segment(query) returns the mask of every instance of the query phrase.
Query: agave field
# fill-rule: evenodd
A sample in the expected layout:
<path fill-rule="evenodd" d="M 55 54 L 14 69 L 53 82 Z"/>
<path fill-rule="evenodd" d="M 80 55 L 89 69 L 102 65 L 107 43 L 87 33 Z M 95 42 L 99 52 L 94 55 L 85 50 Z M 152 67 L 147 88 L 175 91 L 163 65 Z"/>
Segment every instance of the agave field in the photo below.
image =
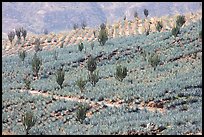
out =
<path fill-rule="evenodd" d="M 177 37 L 173 36 L 171 31 L 157 32 L 153 32 L 148 35 L 143 34 L 118 37 L 108 39 L 104 46 L 100 46 L 98 41 L 88 42 L 84 42 L 82 51 L 78 51 L 78 47 L 75 43 L 61 48 L 57 46 L 52 47 L 52 50 L 44 50 L 37 52 L 37 56 L 42 60 L 42 65 L 39 72 L 39 78 L 31 77 L 30 89 L 25 88 L 24 74 L 32 74 L 32 59 L 34 55 L 34 51 L 27 51 L 24 61 L 20 60 L 18 53 L 2 57 L 2 130 L 11 132 L 13 134 L 21 135 L 26 134 L 23 123 L 22 117 L 28 110 L 33 112 L 36 121 L 29 131 L 29 134 L 36 135 L 74 135 L 78 134 L 95 135 L 103 134 L 108 135 L 151 135 L 173 135 L 202 134 L 202 40 L 198 34 L 202 29 L 202 24 L 201 19 L 190 23 L 182 27 Z M 88 79 L 87 61 L 90 54 L 96 59 L 99 81 L 94 86 L 89 82 L 86 83 L 82 92 L 75 82 L 81 78 L 85 80 Z M 116 67 L 120 65 L 127 68 L 127 76 L 121 81 L 117 80 L 115 76 L 116 72 Z M 65 72 L 64 81 L 61 89 L 56 80 L 56 72 L 62 65 Z M 159 57 L 160 61 L 156 68 L 152 67 L 149 61 L 149 56 L 155 52 Z M 86 106 L 85 118 L 80 121 L 78 120 L 79 104 Z M 67 36 L 66 39 L 72 40 L 72 36 Z M 54 34 L 50 39 L 55 39 Z M 62 36 L 62 41 L 66 38 Z M 84 33 L 80 35 L 89 35 Z"/>

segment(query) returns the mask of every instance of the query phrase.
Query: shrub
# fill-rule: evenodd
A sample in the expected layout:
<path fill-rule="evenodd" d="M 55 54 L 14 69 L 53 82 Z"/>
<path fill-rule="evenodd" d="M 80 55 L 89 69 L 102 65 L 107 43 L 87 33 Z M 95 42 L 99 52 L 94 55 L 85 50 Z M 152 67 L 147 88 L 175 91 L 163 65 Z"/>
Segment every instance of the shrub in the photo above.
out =
<path fill-rule="evenodd" d="M 36 121 L 36 119 L 34 117 L 32 112 L 29 111 L 25 113 L 26 114 L 22 116 L 22 120 L 23 126 L 24 126 L 26 131 L 26 135 L 30 134 L 29 133 L 29 130 L 35 125 Z"/>
<path fill-rule="evenodd" d="M 20 30 L 22 31 L 22 35 L 24 39 L 24 42 L 27 35 L 27 31 L 24 29 Z"/>
<path fill-rule="evenodd" d="M 31 80 L 30 79 L 27 74 L 23 79 L 25 86 L 26 89 L 30 89 Z"/>
<path fill-rule="evenodd" d="M 12 44 L 12 42 L 15 37 L 15 32 L 11 31 L 8 33 L 8 38 L 11 44 Z"/>
<path fill-rule="evenodd" d="M 116 71 L 115 76 L 116 79 L 122 82 L 123 80 L 127 75 L 127 68 L 125 67 L 123 67 L 120 65 L 116 67 Z"/>
<path fill-rule="evenodd" d="M 179 35 L 180 28 L 177 26 L 173 28 L 172 31 L 171 31 L 173 36 L 176 37 L 177 37 L 178 33 Z"/>
<path fill-rule="evenodd" d="M 144 14 L 147 18 L 148 14 L 148 10 L 146 9 L 144 9 Z"/>
<path fill-rule="evenodd" d="M 20 51 L 19 52 L 19 57 L 23 62 L 26 56 L 26 51 L 24 50 Z"/>
<path fill-rule="evenodd" d="M 89 80 L 94 87 L 95 85 L 99 80 L 99 76 L 98 71 L 96 71 L 94 72 L 89 74 L 88 77 Z"/>
<path fill-rule="evenodd" d="M 134 18 L 138 18 L 138 14 L 136 10 L 134 13 Z"/>
<path fill-rule="evenodd" d="M 158 21 L 157 24 L 156 28 L 159 33 L 161 30 L 162 30 L 163 26 L 161 21 Z"/>
<path fill-rule="evenodd" d="M 176 24 L 179 28 L 182 27 L 185 22 L 186 22 L 185 17 L 186 16 L 182 16 L 181 15 L 177 16 Z"/>
<path fill-rule="evenodd" d="M 35 53 L 33 58 L 32 61 L 32 69 L 35 77 L 36 76 L 38 79 L 38 73 L 42 64 L 42 61 L 37 57 L 37 53 Z"/>
<path fill-rule="evenodd" d="M 100 25 L 100 29 L 106 29 L 106 27 L 105 23 L 103 23 Z"/>
<path fill-rule="evenodd" d="M 34 43 L 35 45 L 34 49 L 36 53 L 37 52 L 42 50 L 40 46 L 40 39 L 38 38 L 36 38 Z"/>
<path fill-rule="evenodd" d="M 84 47 L 82 41 L 79 45 L 78 43 L 78 50 L 81 52 L 82 51 Z"/>
<path fill-rule="evenodd" d="M 15 31 L 15 33 L 19 41 L 20 41 L 21 37 L 21 29 L 20 28 L 16 28 Z"/>
<path fill-rule="evenodd" d="M 155 53 L 153 54 L 149 57 L 148 62 L 152 65 L 150 66 L 154 67 L 154 71 L 155 70 L 157 66 L 160 62 L 160 58 L 159 58 L 158 54 Z"/>
<path fill-rule="evenodd" d="M 87 25 L 86 21 L 83 21 L 82 24 L 82 29 L 86 29 L 85 28 Z"/>
<path fill-rule="evenodd" d="M 100 45 L 104 45 L 108 39 L 108 34 L 106 28 L 104 24 L 103 24 L 100 26 L 101 28 L 99 32 L 98 41 L 100 44 Z"/>
<path fill-rule="evenodd" d="M 74 23 L 73 28 L 75 31 L 78 27 L 78 24 L 76 23 Z"/>
<path fill-rule="evenodd" d="M 91 55 L 88 59 L 87 63 L 88 71 L 90 71 L 90 73 L 94 73 L 93 72 L 97 67 L 97 66 L 95 58 L 94 59 Z"/>
<path fill-rule="evenodd" d="M 61 68 L 57 71 L 56 76 L 56 81 L 59 85 L 61 89 L 63 88 L 62 85 L 64 81 L 65 72 L 64 72 L 63 68 Z"/>
<path fill-rule="evenodd" d="M 81 77 L 80 79 L 76 81 L 76 85 L 79 87 L 81 92 L 83 92 L 84 88 L 86 84 L 86 80 L 83 80 Z"/>
<path fill-rule="evenodd" d="M 86 105 L 79 104 L 78 107 L 78 109 L 76 113 L 76 117 L 77 119 L 75 120 L 80 121 L 81 125 L 82 124 L 84 119 L 86 118 L 86 114 L 87 110 L 88 110 Z"/>

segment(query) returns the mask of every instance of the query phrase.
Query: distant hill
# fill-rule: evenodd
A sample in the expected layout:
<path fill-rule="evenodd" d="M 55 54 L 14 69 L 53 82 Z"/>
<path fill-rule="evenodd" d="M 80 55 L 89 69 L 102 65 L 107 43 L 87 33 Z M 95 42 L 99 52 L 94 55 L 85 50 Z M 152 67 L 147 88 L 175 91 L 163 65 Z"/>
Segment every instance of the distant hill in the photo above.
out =
<path fill-rule="evenodd" d="M 157 2 L 56 2 L 58 3 L 50 2 L 2 2 L 2 33 L 6 33 L 16 27 L 20 26 L 24 26 L 28 30 L 33 33 L 42 33 L 43 28 L 47 28 L 49 32 L 50 31 L 54 32 L 65 31 L 73 28 L 73 24 L 77 22 L 80 27 L 82 21 L 86 21 L 89 28 L 90 27 L 95 27 L 104 22 L 112 23 L 118 20 L 121 20 L 125 15 L 129 20 L 133 19 L 134 10 L 138 12 L 139 17 L 144 18 L 143 10 L 145 8 L 149 10 L 149 17 L 168 15 L 171 15 L 177 13 L 181 14 L 189 12 L 193 12 L 201 9 L 201 2 L 161 2 L 163 3 Z"/>

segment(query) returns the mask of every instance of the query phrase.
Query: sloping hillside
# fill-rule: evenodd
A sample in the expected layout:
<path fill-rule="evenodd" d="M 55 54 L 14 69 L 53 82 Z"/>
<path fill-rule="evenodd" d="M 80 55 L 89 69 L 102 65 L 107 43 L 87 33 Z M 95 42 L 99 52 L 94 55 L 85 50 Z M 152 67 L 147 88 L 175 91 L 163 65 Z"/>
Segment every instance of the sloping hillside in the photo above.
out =
<path fill-rule="evenodd" d="M 8 134 L 7 132 L 14 134 L 25 134 L 22 116 L 28 111 L 33 111 L 35 124 L 27 133 L 42 135 L 51 134 L 62 135 L 91 134 L 96 135 L 100 134 L 147 135 L 171 135 L 202 134 L 202 40 L 199 34 L 202 28 L 202 21 L 197 20 L 181 27 L 180 34 L 176 37 L 172 36 L 171 31 L 155 32 L 148 35 L 143 34 L 118 37 L 114 37 L 108 40 L 104 46 L 100 46 L 97 40 L 93 42 L 93 50 L 90 42 L 85 42 L 83 51 L 79 51 L 77 46 L 74 44 L 60 48 L 56 46 L 51 47 L 49 43 L 45 43 L 48 48 L 38 52 L 37 56 L 43 61 L 39 71 L 39 78 L 36 78 L 32 70 L 32 60 L 34 56 L 34 50 L 26 51 L 27 53 L 24 61 L 22 61 L 16 51 L 11 55 L 6 55 L 2 57 L 2 126 L 3 134 Z M 94 87 L 88 78 L 87 61 L 90 54 L 96 59 L 97 66 L 96 70 L 100 76 Z M 120 82 L 116 77 L 116 67 L 120 65 L 127 68 L 127 76 Z M 65 72 L 64 80 L 61 89 L 56 80 L 56 74 L 62 65 Z M 160 60 L 155 69 L 151 63 L 151 56 L 155 53 Z M 77 82 L 80 78 L 87 80 L 83 90 L 80 90 Z M 79 107 L 79 103 L 85 106 L 86 111 L 80 110 L 84 107 Z M 60 41 L 66 39 L 61 36 Z M 56 36 L 53 34 L 52 39 Z M 26 81 L 26 75 L 28 76 Z M 29 78 L 31 83 L 29 84 Z"/>

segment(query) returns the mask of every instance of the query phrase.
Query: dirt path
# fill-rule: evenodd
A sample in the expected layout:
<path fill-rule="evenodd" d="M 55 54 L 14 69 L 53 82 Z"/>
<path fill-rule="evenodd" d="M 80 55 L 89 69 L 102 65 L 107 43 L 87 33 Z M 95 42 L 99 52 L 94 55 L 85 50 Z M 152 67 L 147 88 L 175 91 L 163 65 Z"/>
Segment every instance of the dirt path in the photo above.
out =
<path fill-rule="evenodd" d="M 121 100 L 113 103 L 103 100 L 104 101 L 96 101 L 98 102 L 88 100 L 86 99 L 82 99 L 75 97 L 63 97 L 55 95 L 53 95 L 46 93 L 42 93 L 36 90 L 29 90 L 29 92 L 33 95 L 40 95 L 45 97 L 52 96 L 54 97 L 52 98 L 59 99 L 65 99 L 65 100 L 78 102 L 85 103 L 89 104 L 91 106 L 102 105 L 100 106 L 104 105 L 108 107 L 115 107 L 117 108 L 122 107 L 123 103 L 124 104 Z M 163 108 L 152 107 L 144 106 L 145 105 L 141 103 L 141 104 L 138 105 L 139 110 L 140 109 L 145 109 L 146 107 L 146 110 L 153 112 L 157 111 L 163 113 L 164 115 L 166 110 Z M 131 108 L 134 106 L 130 105 L 127 107 Z M 20 92 L 24 92 L 26 90 L 20 90 Z"/>

